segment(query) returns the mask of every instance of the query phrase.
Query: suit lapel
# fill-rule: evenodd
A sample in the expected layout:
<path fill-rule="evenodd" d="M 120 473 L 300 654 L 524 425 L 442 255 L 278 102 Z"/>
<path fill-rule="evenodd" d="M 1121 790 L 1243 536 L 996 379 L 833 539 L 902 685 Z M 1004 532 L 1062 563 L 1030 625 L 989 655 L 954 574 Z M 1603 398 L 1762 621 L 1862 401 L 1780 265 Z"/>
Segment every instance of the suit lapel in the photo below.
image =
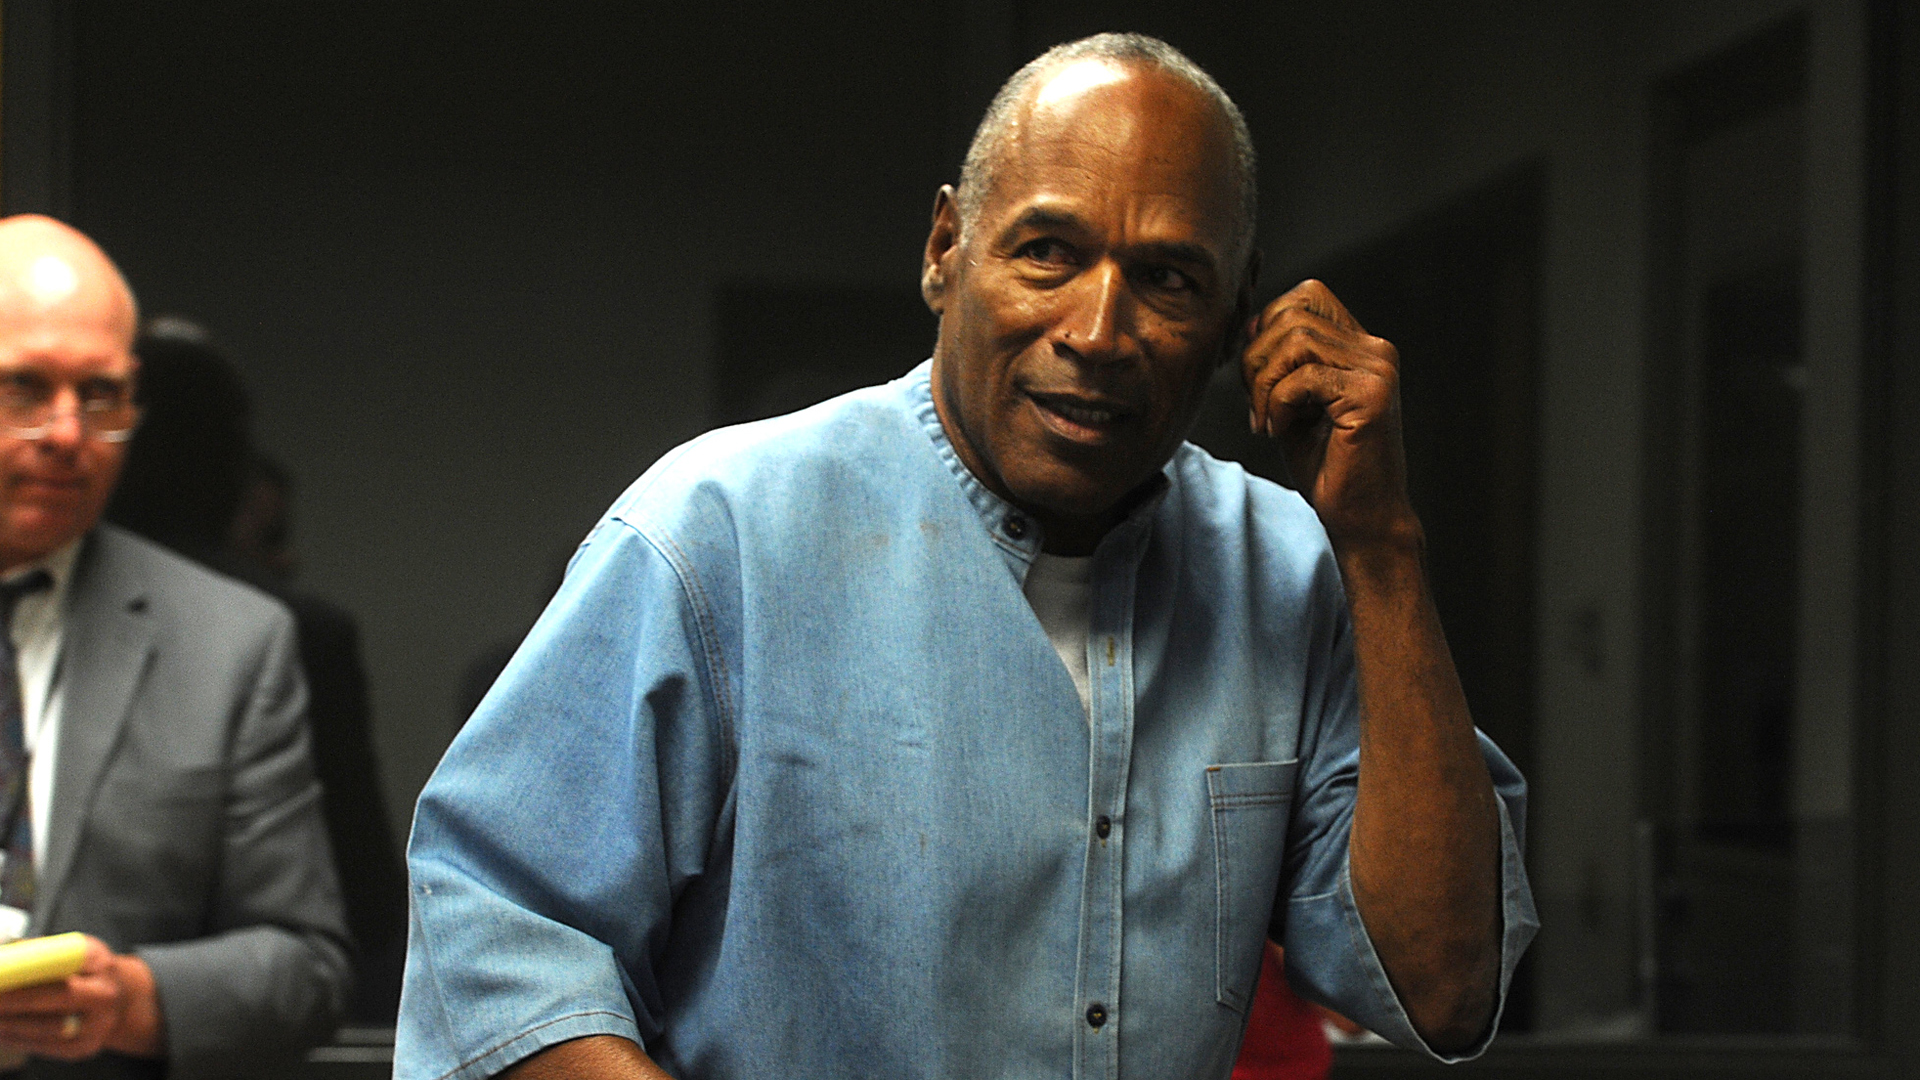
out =
<path fill-rule="evenodd" d="M 34 926 L 43 926 L 65 884 L 76 853 L 82 824 L 90 813 L 103 772 L 117 746 L 128 715 L 132 698 L 152 654 L 154 629 L 147 612 L 147 591 L 116 551 L 120 539 L 103 528 L 91 535 L 76 564 L 65 617 L 58 681 L 62 704 L 51 812 L 34 904 Z"/>

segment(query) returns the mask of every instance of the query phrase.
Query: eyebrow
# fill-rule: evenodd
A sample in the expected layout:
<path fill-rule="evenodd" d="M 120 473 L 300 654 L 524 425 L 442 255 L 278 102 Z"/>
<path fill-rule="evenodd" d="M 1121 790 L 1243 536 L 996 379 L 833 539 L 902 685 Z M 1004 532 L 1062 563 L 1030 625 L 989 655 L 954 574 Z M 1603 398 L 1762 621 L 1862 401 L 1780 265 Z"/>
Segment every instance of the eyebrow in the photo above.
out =
<path fill-rule="evenodd" d="M 1073 213 L 1041 206 L 1034 206 L 1026 209 L 1005 227 L 999 238 L 1002 243 L 1009 242 L 1018 233 L 1030 229 L 1034 230 L 1085 231 L 1088 227 L 1085 221 Z"/>
<path fill-rule="evenodd" d="M 1201 245 L 1181 242 L 1159 241 L 1134 245 L 1131 250 L 1157 261 L 1186 264 L 1215 270 L 1215 261 L 1211 252 Z"/>
<path fill-rule="evenodd" d="M 1008 243 L 1019 233 L 1026 230 L 1077 232 L 1086 231 L 1089 227 L 1083 219 L 1071 212 L 1036 205 L 1025 210 L 1007 225 L 1000 236 L 1001 243 Z M 1188 265 L 1214 271 L 1218 270 L 1213 254 L 1204 245 L 1175 241 L 1147 241 L 1125 247 L 1130 254 L 1156 261 Z"/>

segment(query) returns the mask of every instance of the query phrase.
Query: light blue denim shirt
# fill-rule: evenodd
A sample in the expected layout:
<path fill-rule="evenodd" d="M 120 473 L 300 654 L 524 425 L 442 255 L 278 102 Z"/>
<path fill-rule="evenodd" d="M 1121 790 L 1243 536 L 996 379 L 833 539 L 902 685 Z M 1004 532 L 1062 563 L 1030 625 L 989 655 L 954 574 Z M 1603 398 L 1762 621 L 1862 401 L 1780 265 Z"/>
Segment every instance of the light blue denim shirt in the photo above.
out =
<path fill-rule="evenodd" d="M 637 1040 L 676 1078 L 1228 1077 L 1268 934 L 1283 942 L 1296 986 L 1398 1043 L 1420 1045 L 1361 926 L 1347 875 L 1347 845 L 1358 757 L 1353 661 L 1343 592 L 1321 525 L 1299 497 L 1184 445 L 1164 471 L 1165 483 L 1104 539 L 1094 558 L 1088 711 L 1020 589 L 1042 539 L 1037 525 L 989 492 L 961 465 L 937 420 L 924 363 L 904 378 L 785 417 L 710 433 L 665 456 L 615 504 L 579 551 L 560 590 L 420 796 L 410 848 L 413 920 L 396 1049 L 398 1078 L 485 1077 L 553 1043 L 600 1032 Z M 1525 785 L 1504 756 L 1483 743 L 1503 803 L 1504 983 L 1536 925 L 1520 854 Z"/>

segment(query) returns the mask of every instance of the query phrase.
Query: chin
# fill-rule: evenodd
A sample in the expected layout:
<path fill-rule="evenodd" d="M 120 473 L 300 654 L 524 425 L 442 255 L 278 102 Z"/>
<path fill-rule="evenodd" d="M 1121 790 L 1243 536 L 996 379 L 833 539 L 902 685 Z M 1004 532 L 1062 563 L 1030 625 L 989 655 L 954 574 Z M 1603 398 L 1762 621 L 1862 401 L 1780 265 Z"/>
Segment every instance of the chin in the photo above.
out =
<path fill-rule="evenodd" d="M 1008 485 L 1016 503 L 1039 515 L 1060 518 L 1094 519 L 1106 515 L 1123 500 L 1132 486 L 1120 487 L 1110 483 L 1098 483 L 1068 472 L 1065 476 L 1051 475 L 1026 478 L 1026 483 Z"/>
<path fill-rule="evenodd" d="M 86 527 L 69 516 L 34 515 L 28 519 L 13 518 L 0 525 L 0 549 L 12 554 L 21 561 L 31 561 L 54 551 L 86 531 Z"/>

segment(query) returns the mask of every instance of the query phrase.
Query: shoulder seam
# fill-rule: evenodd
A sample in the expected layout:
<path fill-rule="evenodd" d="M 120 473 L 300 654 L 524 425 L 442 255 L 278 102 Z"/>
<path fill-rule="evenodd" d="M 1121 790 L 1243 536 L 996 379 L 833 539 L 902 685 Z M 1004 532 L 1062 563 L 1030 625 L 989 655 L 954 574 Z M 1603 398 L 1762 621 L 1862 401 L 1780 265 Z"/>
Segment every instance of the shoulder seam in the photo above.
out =
<path fill-rule="evenodd" d="M 701 661 L 706 670 L 707 693 L 725 750 L 727 776 L 737 772 L 737 727 L 732 703 L 731 684 L 710 601 L 687 556 L 669 537 L 656 536 L 623 517 L 608 519 L 624 527 L 655 550 L 674 572 L 700 635 L 699 651 Z"/>
<path fill-rule="evenodd" d="M 645 538 L 646 534 L 629 518 L 629 510 L 639 502 L 639 497 L 659 483 L 676 462 L 696 447 L 710 440 L 720 429 L 712 429 L 671 448 L 654 461 L 613 504 L 606 514 L 607 518 L 627 525 Z"/>

